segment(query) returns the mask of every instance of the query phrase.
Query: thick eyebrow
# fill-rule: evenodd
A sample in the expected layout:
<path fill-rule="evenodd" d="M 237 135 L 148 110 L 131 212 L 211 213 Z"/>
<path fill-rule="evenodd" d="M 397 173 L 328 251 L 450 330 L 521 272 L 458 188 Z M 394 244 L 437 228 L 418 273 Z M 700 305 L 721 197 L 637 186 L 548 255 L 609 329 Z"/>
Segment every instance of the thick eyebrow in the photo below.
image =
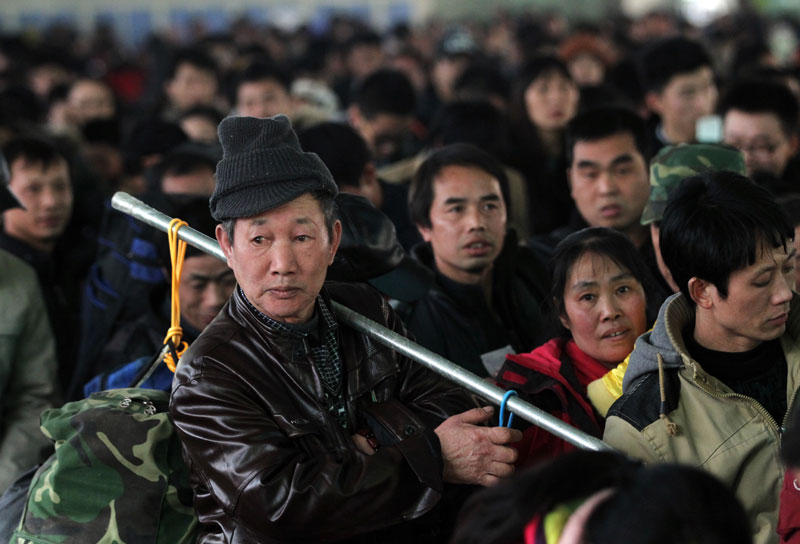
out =
<path fill-rule="evenodd" d="M 450 197 L 445 200 L 444 205 L 461 204 L 465 203 L 468 199 L 464 197 Z M 493 201 L 499 201 L 500 199 L 499 195 L 493 193 L 484 195 L 479 198 L 480 202 Z"/>
<path fill-rule="evenodd" d="M 260 226 L 268 223 L 266 218 L 261 217 L 259 218 L 251 219 L 250 226 Z M 313 221 L 307 216 L 303 216 L 295 219 L 295 224 L 313 224 Z"/>
<path fill-rule="evenodd" d="M 615 157 L 610 161 L 609 166 L 617 166 L 620 164 L 628 162 L 632 162 L 634 159 L 633 155 L 629 153 L 625 153 Z M 600 168 L 601 164 L 598 161 L 582 160 L 577 163 L 576 168 Z"/>
<path fill-rule="evenodd" d="M 626 153 L 616 157 L 611 161 L 610 166 L 617 166 L 621 164 L 629 162 L 633 162 L 634 158 L 630 153 Z"/>

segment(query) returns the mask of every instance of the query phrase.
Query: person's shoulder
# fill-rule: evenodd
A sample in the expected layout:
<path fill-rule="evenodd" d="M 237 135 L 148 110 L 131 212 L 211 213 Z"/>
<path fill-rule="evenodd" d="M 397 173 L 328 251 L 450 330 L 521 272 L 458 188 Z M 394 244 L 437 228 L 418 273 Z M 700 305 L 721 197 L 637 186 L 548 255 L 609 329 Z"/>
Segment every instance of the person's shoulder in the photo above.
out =
<path fill-rule="evenodd" d="M 10 252 L 0 249 L 0 269 L 2 273 L 0 277 L 0 292 L 4 300 L 4 309 L 7 310 L 13 306 L 19 308 L 26 305 L 28 300 L 35 296 L 41 296 L 36 270 L 29 264 Z"/>
<path fill-rule="evenodd" d="M 219 361 L 236 361 L 240 359 L 239 351 L 245 352 L 249 351 L 245 337 L 243 325 L 232 318 L 226 305 L 216 318 L 206 327 L 189 347 L 180 359 L 180 364 L 176 373 L 176 378 L 179 382 L 183 379 L 194 379 L 199 375 L 208 371 L 209 367 L 206 363 L 210 360 Z M 222 370 L 222 365 L 214 364 L 213 369 Z"/>
<path fill-rule="evenodd" d="M 657 371 L 645 373 L 635 380 L 627 387 L 622 396 L 613 403 L 609 409 L 606 418 L 617 417 L 625 421 L 639 431 L 641 431 L 659 419 L 662 412 L 668 414 L 677 408 L 679 400 L 681 387 L 679 373 L 679 369 L 675 368 L 665 369 L 662 379 Z M 664 397 L 662 401 L 662 390 Z"/>
<path fill-rule="evenodd" d="M 361 282 L 349 282 L 329 281 L 324 284 L 325 292 L 331 301 L 339 304 L 373 320 L 381 322 L 385 321 L 389 306 L 379 291 L 367 283 Z"/>
<path fill-rule="evenodd" d="M 32 266 L 16 255 L 4 249 L 0 248 L 0 269 L 3 269 L 3 278 L 18 278 L 29 279 L 34 282 L 36 281 L 35 269 Z"/>

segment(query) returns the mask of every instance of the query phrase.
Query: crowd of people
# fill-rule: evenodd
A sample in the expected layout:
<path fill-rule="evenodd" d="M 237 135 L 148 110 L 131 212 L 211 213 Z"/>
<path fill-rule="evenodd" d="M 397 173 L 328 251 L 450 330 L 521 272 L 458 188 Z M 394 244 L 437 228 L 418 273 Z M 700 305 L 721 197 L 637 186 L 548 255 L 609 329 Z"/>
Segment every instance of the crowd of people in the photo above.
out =
<path fill-rule="evenodd" d="M 137 50 L 121 45 L 105 26 L 86 36 L 67 28 L 0 37 L 0 314 L 0 493 L 52 453 L 52 441 L 37 429 L 41 411 L 109 387 L 125 387 L 162 348 L 179 300 L 182 336 L 189 344 L 174 375 L 161 366 L 146 386 L 170 392 L 170 412 L 191 479 L 198 542 L 757 542 L 800 542 L 800 416 L 792 416 L 800 379 L 800 327 L 796 289 L 800 215 L 800 26 L 794 28 L 793 52 L 773 48 L 773 21 L 742 10 L 697 29 L 668 11 L 579 25 L 535 12 L 499 14 L 482 22 L 401 24 L 382 33 L 355 19 L 334 16 L 326 30 L 304 26 L 291 30 L 239 20 L 224 34 L 208 34 L 199 25 L 190 40 L 155 34 Z M 484 401 L 339 321 L 336 304 L 348 307 L 536 405 L 627 455 L 571 452 L 574 446 L 519 418 L 505 428 Z M 217 240 L 227 261 L 189 249 L 174 296 L 170 292 L 171 261 L 167 237 L 109 207 L 114 191 L 125 191 Z"/>

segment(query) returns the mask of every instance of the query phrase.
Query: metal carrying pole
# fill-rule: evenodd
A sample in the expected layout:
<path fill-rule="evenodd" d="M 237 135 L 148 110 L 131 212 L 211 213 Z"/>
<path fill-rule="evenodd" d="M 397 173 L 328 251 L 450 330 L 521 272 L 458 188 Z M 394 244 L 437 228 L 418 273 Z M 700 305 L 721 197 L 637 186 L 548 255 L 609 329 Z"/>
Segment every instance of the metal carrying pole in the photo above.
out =
<path fill-rule="evenodd" d="M 416 344 L 400 334 L 390 330 L 342 305 L 334 302 L 334 310 L 342 321 L 356 330 L 393 349 L 474 393 L 500 404 L 506 391 L 499 387 L 487 382 L 450 361 Z M 518 397 L 513 396 L 507 400 L 506 408 L 515 414 L 579 448 L 598 451 L 611 450 L 610 446 L 600 440 L 577 429 Z M 117 192 L 112 199 L 112 207 L 166 233 L 172 218 L 147 205 L 136 198 L 124 192 Z M 196 248 L 222 260 L 226 260 L 216 240 L 209 237 L 190 227 L 181 227 L 178 232 L 179 238 Z"/>

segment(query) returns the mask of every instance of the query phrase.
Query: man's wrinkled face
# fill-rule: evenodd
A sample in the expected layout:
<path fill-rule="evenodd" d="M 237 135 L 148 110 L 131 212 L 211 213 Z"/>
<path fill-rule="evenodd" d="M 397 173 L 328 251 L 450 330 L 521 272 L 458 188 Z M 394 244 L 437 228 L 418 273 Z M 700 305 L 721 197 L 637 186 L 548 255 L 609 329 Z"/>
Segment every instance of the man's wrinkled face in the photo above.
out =
<path fill-rule="evenodd" d="M 66 227 L 72 213 L 73 197 L 68 168 L 66 161 L 62 159 L 56 160 L 45 169 L 41 163 L 32 163 L 18 157 L 10 166 L 11 179 L 8 187 L 26 209 L 15 208 L 4 212 L 3 226 L 6 233 L 46 252 L 53 246 Z"/>
<path fill-rule="evenodd" d="M 190 325 L 199 331 L 203 330 L 215 317 L 233 292 L 236 282 L 233 272 L 224 262 L 213 256 L 207 255 L 187 257 L 184 261 L 179 287 L 180 306 L 182 318 Z"/>
<path fill-rule="evenodd" d="M 332 236 L 328 235 L 324 214 L 318 200 L 310 194 L 305 194 L 287 203 L 255 216 L 236 220 L 233 241 L 229 239 L 223 227 L 218 224 L 216 232 L 217 238 L 239 285 L 249 300 L 259 311 L 280 322 L 298 324 L 306 322 L 313 316 L 315 301 L 323 285 L 328 267 L 333 261 L 341 236 L 341 222 L 335 221 Z"/>
<path fill-rule="evenodd" d="M 435 178 L 433 191 L 434 195 L 429 214 L 431 227 L 417 226 L 423 239 L 431 244 L 438 271 L 452 280 L 466 284 L 474 284 L 480 281 L 490 269 L 502 249 L 506 230 L 506 208 L 498 180 L 480 168 L 469 166 L 452 165 L 443 168 Z"/>
<path fill-rule="evenodd" d="M 622 132 L 596 140 L 575 142 L 573 149 L 573 160 L 568 173 L 572 197 L 580 214 L 589 226 L 614 228 L 624 233 L 641 227 L 639 223 L 643 209 L 649 196 L 649 185 L 647 167 L 644 158 L 637 148 L 633 135 L 628 132 Z"/>
<path fill-rule="evenodd" d="M 270 79 L 262 79 L 264 80 L 243 82 L 237 90 L 236 110 L 239 115 L 263 118 L 272 117 L 279 114 L 292 115 L 291 99 L 286 89 L 277 81 Z"/>
<path fill-rule="evenodd" d="M 723 122 L 723 136 L 724 142 L 738 148 L 744 154 L 748 177 L 755 172 L 766 172 L 778 178 L 782 176 L 788 162 L 798 149 L 798 135 L 787 135 L 784 130 L 777 116 L 770 112 L 756 113 L 746 112 L 732 108 L 725 115 Z"/>

